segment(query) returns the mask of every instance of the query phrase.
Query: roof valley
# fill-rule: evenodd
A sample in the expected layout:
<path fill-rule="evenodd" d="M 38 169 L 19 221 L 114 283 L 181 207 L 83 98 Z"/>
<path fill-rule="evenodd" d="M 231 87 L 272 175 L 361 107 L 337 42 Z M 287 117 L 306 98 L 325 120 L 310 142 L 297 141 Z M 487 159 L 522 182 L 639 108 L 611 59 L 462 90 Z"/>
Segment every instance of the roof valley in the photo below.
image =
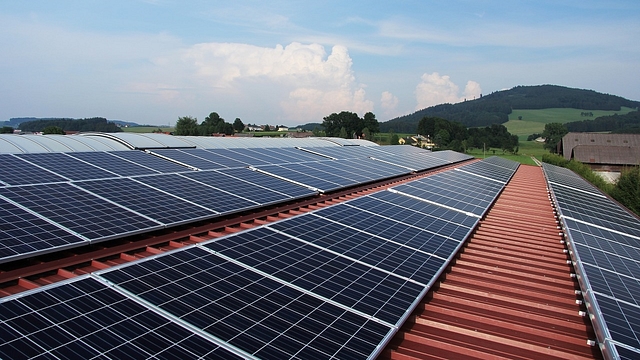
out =
<path fill-rule="evenodd" d="M 445 279 L 422 303 L 423 309 L 412 322 L 405 324 L 404 331 L 396 336 L 385 355 L 391 359 L 494 358 L 543 358 L 547 359 L 588 358 L 602 358 L 598 346 L 588 346 L 587 340 L 596 338 L 588 318 L 580 316 L 578 311 L 585 310 L 575 301 L 580 298 L 574 291 L 580 288 L 570 275 L 574 270 L 567 263 L 567 256 L 548 195 L 542 168 L 521 165 L 470 239 Z"/>

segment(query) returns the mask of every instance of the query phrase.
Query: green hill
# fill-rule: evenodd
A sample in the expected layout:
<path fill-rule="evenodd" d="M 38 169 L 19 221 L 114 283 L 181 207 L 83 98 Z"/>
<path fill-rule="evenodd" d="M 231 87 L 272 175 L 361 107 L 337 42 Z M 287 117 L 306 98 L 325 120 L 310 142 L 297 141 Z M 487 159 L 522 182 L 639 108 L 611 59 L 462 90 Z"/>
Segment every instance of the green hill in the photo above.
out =
<path fill-rule="evenodd" d="M 476 99 L 455 104 L 441 104 L 417 111 L 415 113 L 403 116 L 381 123 L 380 127 L 381 133 L 390 131 L 412 133 L 416 130 L 419 120 L 426 116 L 440 117 L 452 121 L 459 122 L 468 127 L 477 127 L 488 126 L 495 123 L 502 124 L 515 120 L 520 116 L 526 122 L 537 117 L 539 123 L 553 122 L 565 115 L 570 115 L 571 119 L 559 122 L 567 122 L 585 120 L 585 117 L 580 118 L 581 112 L 590 111 L 596 116 L 627 113 L 632 109 L 640 107 L 640 102 L 630 100 L 614 95 L 599 93 L 592 90 L 577 89 L 554 85 L 539 85 L 537 86 L 518 86 L 509 90 L 499 91 Z M 515 111 L 532 110 L 544 110 L 537 113 L 514 113 Z M 567 112 L 563 114 L 562 110 L 576 110 Z M 516 123 L 515 128 L 524 125 Z M 554 115 L 554 109 L 559 111 Z M 520 129 L 514 133 L 519 134 Z M 545 111 L 550 114 L 545 116 Z M 531 129 L 537 129 L 537 125 Z"/>

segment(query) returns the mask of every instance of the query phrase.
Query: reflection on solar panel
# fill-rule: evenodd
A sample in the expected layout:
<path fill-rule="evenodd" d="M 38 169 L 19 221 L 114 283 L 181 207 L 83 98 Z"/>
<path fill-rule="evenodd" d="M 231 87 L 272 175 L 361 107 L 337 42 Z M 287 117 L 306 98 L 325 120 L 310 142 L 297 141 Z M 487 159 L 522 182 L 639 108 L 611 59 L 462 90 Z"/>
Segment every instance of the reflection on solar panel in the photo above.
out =
<path fill-rule="evenodd" d="M 75 180 L 96 179 L 118 177 L 117 174 L 110 172 L 76 159 L 63 153 L 30 153 L 26 154 L 15 154 L 20 158 L 28 161 L 69 179 Z"/>
<path fill-rule="evenodd" d="M 167 359 L 186 358 L 241 358 L 208 339 L 191 331 L 90 278 L 84 278 L 80 280 L 49 288 L 16 298 L 7 298 L 0 300 L 0 332 L 2 336 L 0 347 L 0 357 L 8 359 L 27 358 L 66 358 L 87 359 L 96 357 L 105 358 L 163 358 Z"/>
<path fill-rule="evenodd" d="M 0 198 L 0 263 L 19 259 L 30 256 L 36 253 L 42 253 L 61 250 L 67 247 L 74 246 L 86 240 L 58 227 Z"/>
<path fill-rule="evenodd" d="M 306 196 L 316 194 L 313 191 L 264 174 L 258 173 L 245 168 L 238 169 L 227 169 L 216 171 L 203 171 L 183 174 L 186 177 L 226 191 L 231 193 L 240 195 L 244 198 L 263 205 L 288 200 L 302 196 Z"/>
<path fill-rule="evenodd" d="M 44 183 L 57 182 L 62 182 L 68 180 L 42 168 L 34 165 L 10 154 L 0 154 L 0 164 L 2 164 L 2 171 L 0 171 L 0 181 L 9 185 L 18 185 Z"/>
<path fill-rule="evenodd" d="M 198 247 L 194 247 L 181 251 L 173 252 L 116 269 L 105 271 L 99 275 L 181 320 L 256 357 L 277 359 L 292 358 L 367 358 L 375 352 L 380 344 L 392 331 L 390 327 L 279 282 L 217 256 Z"/>
<path fill-rule="evenodd" d="M 159 223 L 113 204 L 101 198 L 92 195 L 68 183 L 59 183 L 0 188 L 0 194 L 38 214 L 45 217 L 62 226 L 92 241 L 100 241 L 157 229 L 162 227 Z"/>
<path fill-rule="evenodd" d="M 131 176 L 151 174 L 157 174 L 159 172 L 151 168 L 142 166 L 119 157 L 115 156 L 108 152 L 75 152 L 68 155 L 73 157 L 98 166 L 101 168 L 122 176 Z"/>
<path fill-rule="evenodd" d="M 157 221 L 166 225 L 173 225 L 205 219 L 213 217 L 217 214 L 213 211 L 158 190 L 128 178 L 122 178 L 118 179 L 113 179 L 79 182 L 76 185 L 88 191 Z"/>
<path fill-rule="evenodd" d="M 401 156 L 395 155 L 389 155 L 375 156 L 372 158 L 379 161 L 396 165 L 415 171 L 419 171 L 433 168 L 449 164 L 449 161 L 428 155 L 430 154 L 426 152 L 424 153 L 408 153 Z"/>
<path fill-rule="evenodd" d="M 640 287 L 640 221 L 630 213 L 589 185 L 582 178 L 570 171 L 548 164 L 542 164 L 569 239 L 568 244 L 584 297 L 604 356 L 612 358 L 640 358 Z"/>
<path fill-rule="evenodd" d="M 220 163 L 230 168 L 239 167 L 246 167 L 252 164 L 252 162 L 256 162 L 256 159 L 252 157 L 248 157 L 231 151 L 231 149 L 207 149 L 206 152 L 210 154 L 206 158 Z M 260 160 L 259 163 L 263 163 Z"/>
<path fill-rule="evenodd" d="M 151 154 L 177 162 L 196 169 L 205 170 L 225 168 L 226 166 L 220 164 L 203 158 L 191 153 L 177 149 L 155 149 L 152 151 L 150 151 Z"/>
<path fill-rule="evenodd" d="M 312 188 L 325 192 L 338 189 L 347 185 L 342 185 L 336 182 L 325 179 L 327 177 L 325 173 L 319 173 L 317 172 L 312 175 L 304 172 L 306 169 L 301 166 L 301 164 L 286 164 L 284 165 L 269 165 L 256 167 L 257 170 L 278 177 Z M 341 181 L 348 184 L 349 183 L 346 179 L 336 180 L 337 181 Z M 323 177 L 313 176 L 318 175 Z"/>
<path fill-rule="evenodd" d="M 282 280 L 363 313 L 393 324 L 398 323 L 403 316 L 424 290 L 424 286 L 408 281 L 322 249 L 274 232 L 265 227 L 245 232 L 204 245 L 215 251 Z"/>
<path fill-rule="evenodd" d="M 164 173 L 168 173 L 181 172 L 190 170 L 189 168 L 147 153 L 140 151 L 118 151 L 114 152 L 108 152 L 111 154 L 138 164 L 155 170 Z"/>
<path fill-rule="evenodd" d="M 178 174 L 165 174 L 167 175 L 137 177 L 136 180 L 170 193 L 177 194 L 183 199 L 200 205 L 219 213 L 228 213 L 255 207 L 258 203 L 219 189 L 188 178 Z"/>
<path fill-rule="evenodd" d="M 491 163 L 486 161 L 479 161 L 471 164 L 465 165 L 457 168 L 458 171 L 462 171 L 485 177 L 503 183 L 507 183 L 512 176 L 515 170 L 510 169 L 500 166 Z"/>

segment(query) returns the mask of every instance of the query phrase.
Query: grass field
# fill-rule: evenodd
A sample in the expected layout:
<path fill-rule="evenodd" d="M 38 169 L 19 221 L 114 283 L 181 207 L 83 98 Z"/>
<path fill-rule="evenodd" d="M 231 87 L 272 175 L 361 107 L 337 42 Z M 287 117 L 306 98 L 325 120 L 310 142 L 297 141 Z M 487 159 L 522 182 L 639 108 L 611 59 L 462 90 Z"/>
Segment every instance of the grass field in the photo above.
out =
<path fill-rule="evenodd" d="M 538 158 L 536 159 L 541 160 L 543 154 L 549 153 L 547 152 L 549 151 L 543 148 L 543 143 L 539 143 L 532 141 L 520 141 L 519 146 L 519 151 L 517 155 L 507 154 L 503 154 L 502 150 L 498 149 L 489 149 L 485 152 L 481 149 L 474 149 L 467 151 L 468 154 L 478 158 L 483 158 L 493 156 L 497 156 L 519 162 L 523 164 L 536 165 L 534 161 L 531 158 L 532 156 Z"/>
<path fill-rule="evenodd" d="M 566 108 L 555 108 L 535 110 L 514 110 L 509 116 L 509 120 L 505 125 L 510 133 L 519 136 L 520 141 L 526 140 L 527 136 L 536 133 L 541 133 L 544 129 L 545 124 L 554 122 L 563 123 L 586 120 L 594 120 L 596 117 L 617 114 L 625 114 L 636 109 L 622 107 L 621 111 L 585 110 Z M 580 116 L 582 112 L 588 112 L 593 113 L 593 117 Z M 523 120 L 518 120 L 520 116 Z"/>

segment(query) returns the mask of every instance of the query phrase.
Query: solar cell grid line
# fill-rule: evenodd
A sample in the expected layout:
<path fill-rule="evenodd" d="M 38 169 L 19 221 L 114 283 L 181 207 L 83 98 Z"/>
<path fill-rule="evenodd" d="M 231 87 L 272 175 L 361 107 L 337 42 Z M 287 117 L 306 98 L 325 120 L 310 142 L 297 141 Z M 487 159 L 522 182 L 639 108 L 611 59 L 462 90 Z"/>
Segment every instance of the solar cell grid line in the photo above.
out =
<path fill-rule="evenodd" d="M 459 171 L 464 171 L 475 174 L 479 175 L 499 181 L 503 183 L 507 183 L 514 173 L 516 171 L 500 167 L 487 163 L 486 164 L 482 161 L 478 161 L 455 169 Z"/>
<path fill-rule="evenodd" d="M 396 244 L 423 252 L 428 255 L 435 255 L 445 259 L 449 257 L 451 253 L 471 230 L 459 224 L 452 224 L 439 219 L 430 219 L 426 217 L 421 217 L 414 213 L 408 215 L 415 217 L 418 222 L 414 222 L 410 219 L 400 218 L 405 213 L 396 213 L 396 218 L 392 215 L 379 213 L 375 210 L 367 211 L 356 207 L 346 202 L 345 205 L 327 208 L 313 213 L 315 215 L 351 228 L 357 223 L 356 229 L 365 233 L 374 235 Z"/>
<path fill-rule="evenodd" d="M 155 149 L 153 150 L 148 150 L 151 154 L 171 160 L 179 163 L 184 164 L 189 167 L 200 170 L 211 170 L 216 169 L 225 168 L 225 166 L 215 162 L 205 159 L 201 157 L 184 152 L 179 149 Z"/>
<path fill-rule="evenodd" d="M 180 151 L 185 153 L 205 160 L 214 163 L 217 169 L 232 167 L 241 167 L 246 166 L 239 162 L 229 159 L 225 157 L 219 156 L 205 149 L 180 149 Z M 205 163 L 208 167 L 206 168 L 209 169 L 209 164 Z"/>
<path fill-rule="evenodd" d="M 67 155 L 66 153 L 28 153 L 24 154 L 16 154 L 14 155 L 66 178 L 73 180 L 95 179 L 120 177 L 118 175 Z"/>
<path fill-rule="evenodd" d="M 520 163 L 510 160 L 506 159 L 496 156 L 492 156 L 490 157 L 482 160 L 483 163 L 494 165 L 503 168 L 515 171 L 518 167 Z"/>
<path fill-rule="evenodd" d="M 88 193 L 69 183 L 28 185 L 17 187 L 8 187 L 0 188 L 0 195 L 41 216 L 93 242 L 106 240 L 158 229 L 164 227 L 160 223 L 101 198 Z"/>
<path fill-rule="evenodd" d="M 338 189 L 344 186 L 341 184 L 328 180 L 309 175 L 302 172 L 291 169 L 292 166 L 298 164 L 284 164 L 280 165 L 265 165 L 254 168 L 258 171 L 263 172 L 282 179 L 293 182 L 312 189 L 317 189 L 318 191 L 325 192 Z"/>
<path fill-rule="evenodd" d="M 79 182 L 73 183 L 88 192 L 99 196 L 168 226 L 180 224 L 215 217 L 218 213 L 202 206 L 184 200 L 164 191 L 154 188 L 131 178 L 122 178 Z"/>
<path fill-rule="evenodd" d="M 302 173 L 310 176 L 339 184 L 342 187 L 349 186 L 360 183 L 352 178 L 351 174 L 345 171 L 340 171 L 337 173 L 323 170 L 325 161 L 322 162 L 311 162 L 287 164 L 279 165 L 282 167 Z"/>
<path fill-rule="evenodd" d="M 256 207 L 259 203 L 228 192 L 191 179 L 185 176 L 178 174 L 163 174 L 165 175 L 147 176 L 136 177 L 136 180 L 166 192 L 174 194 L 179 194 L 180 198 L 207 208 L 215 212 L 220 214 L 238 211 Z"/>
<path fill-rule="evenodd" d="M 0 242 L 0 263 L 11 261 L 77 246 L 86 243 L 86 239 L 74 234 L 19 207 L 0 197 Z"/>
<path fill-rule="evenodd" d="M 43 183 L 63 182 L 69 180 L 35 164 L 25 161 L 18 157 L 11 154 L 0 154 L 0 164 L 3 164 L 0 168 L 0 180 L 6 185 L 19 185 Z"/>
<path fill-rule="evenodd" d="M 268 204 L 291 200 L 290 196 L 258 185 L 252 182 L 226 174 L 230 169 L 223 170 L 201 171 L 181 174 L 184 176 L 194 180 L 234 194 L 240 194 L 244 198 L 259 204 Z M 243 168 L 242 170 L 247 172 L 249 176 L 251 171 Z"/>
<path fill-rule="evenodd" d="M 312 214 L 307 214 L 268 225 L 268 227 L 293 237 L 379 269 L 417 282 L 426 287 L 435 280 L 433 278 L 445 262 L 445 260 L 437 256 L 389 241 L 381 237 L 323 218 L 318 217 Z"/>
<path fill-rule="evenodd" d="M 265 158 L 261 155 L 252 149 L 246 148 L 233 148 L 229 150 L 232 156 L 241 156 L 245 157 L 249 165 L 256 165 L 271 164 L 273 159 Z"/>
<path fill-rule="evenodd" d="M 420 188 L 423 187 L 433 189 L 434 192 L 444 194 L 449 193 L 449 196 L 456 198 L 457 197 L 471 198 L 480 201 L 491 203 L 503 188 L 501 184 L 463 172 L 453 171 L 439 173 L 425 178 L 410 182 L 409 185 Z"/>
<path fill-rule="evenodd" d="M 226 169 L 220 170 L 221 173 L 239 179 L 250 182 L 259 187 L 279 193 L 290 199 L 306 197 L 317 194 L 317 192 L 306 187 L 294 184 L 288 181 L 283 180 L 260 172 L 245 168 L 239 168 L 235 169 Z"/>
<path fill-rule="evenodd" d="M 391 164 L 408 168 L 417 171 L 429 169 L 434 168 L 440 166 L 450 164 L 446 161 L 441 159 L 430 157 L 413 154 L 407 154 L 400 156 L 395 155 L 387 156 L 382 156 L 372 157 L 372 159 Z"/>
<path fill-rule="evenodd" d="M 151 174 L 158 174 L 160 172 L 148 167 L 143 166 L 117 156 L 112 155 L 108 152 L 98 151 L 93 152 L 78 152 L 67 154 L 70 156 L 89 163 L 114 173 L 120 176 L 131 176 Z"/>
<path fill-rule="evenodd" d="M 113 155 L 133 162 L 142 166 L 148 167 L 163 173 L 171 173 L 188 171 L 190 168 L 154 155 L 143 151 L 133 150 L 128 151 L 114 151 L 109 153 Z"/>
<path fill-rule="evenodd" d="M 156 306 L 160 309 L 224 342 L 256 357 L 265 359 L 304 358 L 373 358 L 389 340 L 395 329 L 337 306 L 305 293 L 220 257 L 198 246 L 194 246 L 99 272 L 96 275 Z"/>
<path fill-rule="evenodd" d="M 638 266 L 631 260 L 624 261 L 619 258 L 611 256 L 607 256 L 600 251 L 596 251 L 582 246 L 577 246 L 578 250 L 581 254 L 582 265 L 589 282 L 592 290 L 594 291 L 628 303 L 637 306 L 640 312 L 640 279 L 638 279 L 637 274 L 630 274 L 631 270 L 624 269 L 624 265 Z"/>
<path fill-rule="evenodd" d="M 295 164 L 292 165 L 297 166 L 301 169 L 310 168 L 309 173 L 313 174 L 316 172 L 322 174 L 323 178 L 329 177 L 345 179 L 346 183 L 359 184 L 371 181 L 373 178 L 362 173 L 352 171 L 352 169 L 343 165 L 344 164 L 342 160 L 337 160 L 333 161 L 309 162 Z"/>
<path fill-rule="evenodd" d="M 470 197 L 464 197 L 456 192 L 439 189 L 429 184 L 406 183 L 393 187 L 392 191 L 418 199 L 450 209 L 457 210 L 461 212 L 473 214 L 479 217 L 482 216 L 488 207 L 488 203 L 479 201 Z"/>
<path fill-rule="evenodd" d="M 296 162 L 317 161 L 326 160 L 326 158 L 318 156 L 296 148 L 267 148 L 279 154 L 284 154 L 296 159 L 297 160 L 292 162 Z"/>
<path fill-rule="evenodd" d="M 223 168 L 232 168 L 245 167 L 249 165 L 246 162 L 237 160 L 229 157 L 231 154 L 229 149 L 197 149 L 202 150 L 198 155 L 203 158 L 214 162 L 223 165 Z"/>
<path fill-rule="evenodd" d="M 604 344 L 609 346 L 606 352 L 613 353 L 612 346 L 617 343 L 625 345 L 640 353 L 640 343 L 638 340 L 640 337 L 640 322 L 637 314 L 640 310 L 637 306 L 600 294 L 592 293 L 590 301 L 597 304 L 600 310 L 598 314 L 603 320 L 602 322 L 606 323 L 606 331 L 608 336 L 604 340 Z"/>
<path fill-rule="evenodd" d="M 0 358 L 73 358 L 86 359 L 98 357 L 103 358 L 206 358 L 241 359 L 237 355 L 206 338 L 185 328 L 90 277 L 86 276 L 0 300 L 0 331 L 3 340 L 0 346 Z"/>
<path fill-rule="evenodd" d="M 404 316 L 425 290 L 423 286 L 381 271 L 325 250 L 294 239 L 266 228 L 257 228 L 204 244 L 203 246 L 252 268 L 256 269 L 302 289 L 398 327 Z"/>
<path fill-rule="evenodd" d="M 355 173 L 361 174 L 367 177 L 371 180 L 378 179 L 384 179 L 390 177 L 402 175 L 410 173 L 409 170 L 396 166 L 380 162 L 367 158 L 361 159 L 352 159 L 338 160 L 342 168 Z"/>

